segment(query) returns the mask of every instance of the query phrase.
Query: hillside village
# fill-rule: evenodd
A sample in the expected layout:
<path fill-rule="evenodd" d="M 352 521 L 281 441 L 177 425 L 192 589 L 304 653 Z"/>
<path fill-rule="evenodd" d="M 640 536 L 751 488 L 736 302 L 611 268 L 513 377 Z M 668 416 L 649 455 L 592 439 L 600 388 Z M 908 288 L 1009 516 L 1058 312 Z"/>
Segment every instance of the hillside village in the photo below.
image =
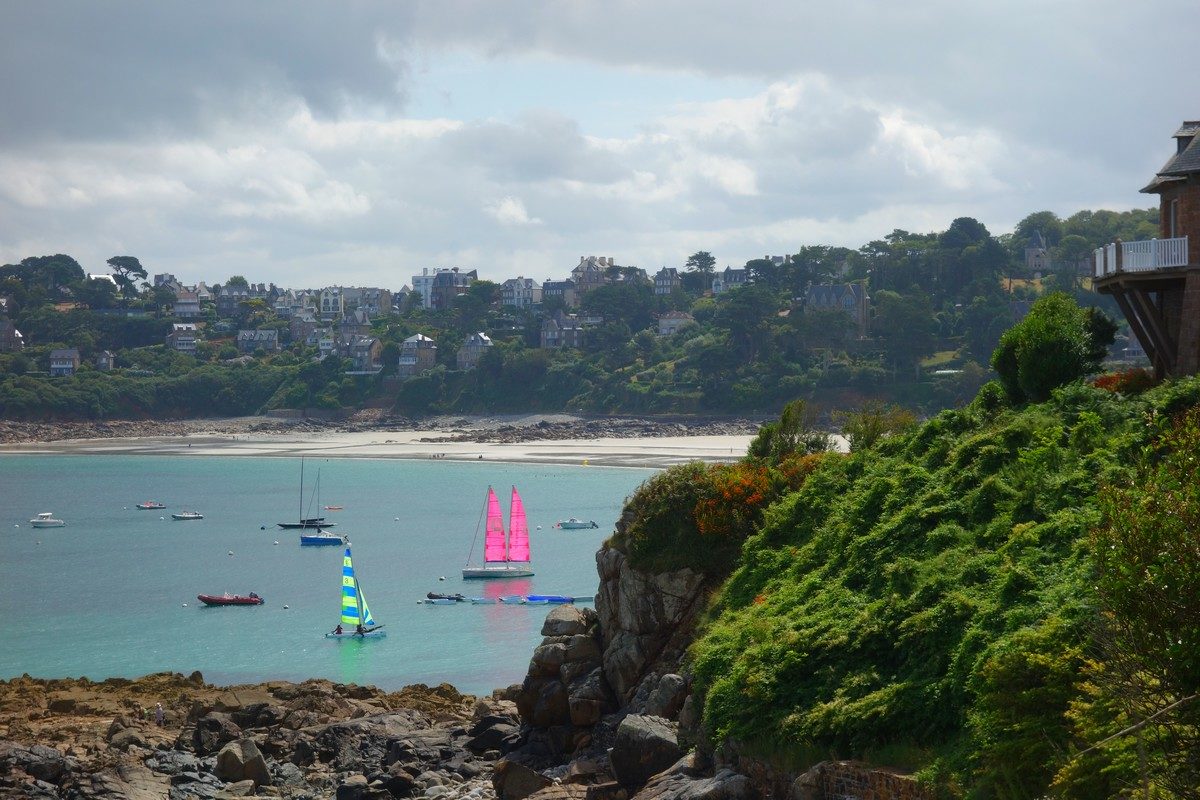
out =
<path fill-rule="evenodd" d="M 464 267 L 425 268 L 395 286 L 283 287 L 234 275 L 222 282 L 185 282 L 171 273 L 151 274 L 131 255 L 109 258 L 110 274 L 89 274 L 68 255 L 35 257 L 0 268 L 0 412 L 13 416 L 142 416 L 164 413 L 163 399 L 130 398 L 125 384 L 104 389 L 91 376 L 104 373 L 150 382 L 208 367 L 209 378 L 236 380 L 220 370 L 265 366 L 257 392 L 230 391 L 226 413 L 257 413 L 275 408 L 337 408 L 374 404 L 413 413 L 539 408 L 595 412 L 737 412 L 775 409 L 797 396 L 815 397 L 828 406 L 855 405 L 875 397 L 927 413 L 968 399 L 987 377 L 988 360 L 1002 332 L 1023 317 L 1037 296 L 1057 289 L 1119 317 L 1113 302 L 1089 289 L 1095 249 L 1118 237 L 1138 238 L 1156 226 L 1157 210 L 1131 212 L 1080 212 L 1065 221 L 1046 211 L 1031 215 L 1012 233 L 997 238 L 975 219 L 959 218 L 945 232 L 920 234 L 897 230 L 856 250 L 816 245 L 723 268 L 705 250 L 653 272 L 604 256 L 584 255 L 559 277 L 540 281 L 521 275 L 493 282 Z M 1136 339 L 1124 334 L 1112 351 L 1113 360 L 1136 365 L 1146 361 Z M 85 387 L 92 399 L 58 397 L 67 388 Z M 48 388 L 43 383 L 82 376 L 85 382 Z M 193 413 L 167 402 L 176 416 Z"/>

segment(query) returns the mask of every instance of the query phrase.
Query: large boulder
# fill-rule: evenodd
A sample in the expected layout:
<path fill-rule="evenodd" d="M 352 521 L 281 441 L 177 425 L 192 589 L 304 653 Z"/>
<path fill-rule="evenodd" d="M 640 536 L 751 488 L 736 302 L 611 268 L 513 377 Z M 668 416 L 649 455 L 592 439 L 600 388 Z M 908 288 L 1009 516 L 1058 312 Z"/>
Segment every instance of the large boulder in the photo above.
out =
<path fill-rule="evenodd" d="M 688 685 L 686 679 L 677 674 L 669 673 L 660 678 L 651 692 L 645 704 L 644 713 L 651 716 L 657 716 L 673 720 L 677 718 L 687 695 Z"/>
<path fill-rule="evenodd" d="M 521 763 L 503 759 L 495 763 L 492 781 L 493 786 L 500 800 L 521 800 L 551 785 L 553 781 Z"/>
<path fill-rule="evenodd" d="M 697 765 L 691 755 L 682 758 L 669 768 L 652 777 L 643 789 L 634 796 L 633 800 L 753 800 L 757 795 L 749 778 L 728 769 L 722 769 L 711 775 Z"/>
<path fill-rule="evenodd" d="M 241 737 L 241 730 L 230 718 L 227 714 L 219 712 L 212 712 L 201 717 L 197 722 L 192 734 L 192 742 L 193 748 L 197 755 L 203 756 L 212 754 L 220 750 L 224 745 Z"/>
<path fill-rule="evenodd" d="M 625 718 L 618 727 L 610 757 L 612 770 L 618 781 L 626 787 L 633 788 L 642 786 L 654 775 L 670 767 L 677 762 L 682 754 L 674 727 L 667 720 L 657 717 L 630 715 Z"/>
<path fill-rule="evenodd" d="M 241 739 L 226 744 L 218 753 L 214 772 L 221 779 L 228 782 L 235 782 L 253 779 L 255 785 L 271 784 L 271 777 L 266 762 L 256 745 L 251 739 Z"/>
<path fill-rule="evenodd" d="M 560 605 L 549 612 L 542 626 L 541 635 L 547 637 L 570 636 L 587 633 L 589 625 L 589 620 L 584 611 L 572 605 Z"/>

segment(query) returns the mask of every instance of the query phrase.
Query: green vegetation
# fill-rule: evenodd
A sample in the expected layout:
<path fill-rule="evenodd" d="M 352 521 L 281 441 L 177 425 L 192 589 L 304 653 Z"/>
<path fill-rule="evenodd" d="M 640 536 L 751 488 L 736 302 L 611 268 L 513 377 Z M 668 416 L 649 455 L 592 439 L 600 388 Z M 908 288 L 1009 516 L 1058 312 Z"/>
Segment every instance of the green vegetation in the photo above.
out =
<path fill-rule="evenodd" d="M 1050 390 L 1044 403 L 1016 406 L 999 384 L 988 384 L 968 407 L 941 413 L 918 428 L 876 406 L 852 424 L 863 431 L 850 454 L 804 455 L 800 448 L 775 447 L 782 426 L 799 442 L 797 416 L 764 429 L 745 461 L 720 467 L 691 464 L 657 475 L 632 497 L 614 540 L 638 567 L 657 570 L 687 566 L 705 571 L 720 588 L 691 652 L 706 731 L 716 740 L 735 738 L 747 752 L 796 770 L 827 758 L 861 758 L 913 770 L 947 796 L 977 798 L 1116 797 L 1144 783 L 1164 797 L 1196 797 L 1200 668 L 1200 553 L 1195 546 L 1200 507 L 1195 454 L 1200 448 L 1200 379 L 1188 379 L 1131 395 L 1146 384 L 1136 375 L 1096 381 L 1108 390 L 1074 381 Z M 1035 325 L 1026 333 L 1029 347 L 1058 346 L 1061 332 Z M 1078 325 L 1075 345 L 1091 340 L 1087 325 Z M 1138 739 L 1149 750 L 1144 767 L 1137 756 Z M 1052 299 L 1055 316 L 1071 310 Z"/>

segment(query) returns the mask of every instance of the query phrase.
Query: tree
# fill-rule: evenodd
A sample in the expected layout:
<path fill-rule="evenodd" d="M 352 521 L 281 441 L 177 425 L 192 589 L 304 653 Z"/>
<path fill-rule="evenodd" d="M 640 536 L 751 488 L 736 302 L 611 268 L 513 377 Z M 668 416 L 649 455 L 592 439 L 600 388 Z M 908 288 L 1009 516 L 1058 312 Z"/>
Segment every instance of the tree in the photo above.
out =
<path fill-rule="evenodd" d="M 924 357 L 932 353 L 935 346 L 933 309 L 928 297 L 923 294 L 903 296 L 893 291 L 879 291 L 874 298 L 877 312 L 876 327 L 879 336 L 883 341 L 885 352 L 889 361 L 901 368 L 913 368 Z"/>
<path fill-rule="evenodd" d="M 1195 456 L 1200 449 L 1200 410 L 1193 409 L 1172 423 L 1163 437 L 1147 450 L 1133 482 L 1105 487 L 1098 498 L 1104 521 L 1093 533 L 1091 550 L 1098 570 L 1097 589 L 1104 605 L 1105 670 L 1101 678 L 1145 743 L 1155 783 L 1169 787 L 1180 798 L 1200 798 L 1200 698 L 1200 556 L 1196 533 L 1200 528 L 1200 483 Z"/>
<path fill-rule="evenodd" d="M 1012 402 L 1045 401 L 1054 388 L 1079 379 L 1097 370 L 1117 329 L 1112 320 L 1098 310 L 1080 308 L 1068 294 L 1057 292 L 1043 297 L 1034 304 L 1025 318 L 1003 334 L 990 362 Z"/>
<path fill-rule="evenodd" d="M 132 294 L 136 294 L 136 283 L 133 277 L 145 279 L 148 273 L 135 256 L 115 256 L 108 259 L 106 263 L 112 268 L 114 278 L 123 296 L 127 297 Z"/>
<path fill-rule="evenodd" d="M 238 275 L 233 275 L 228 279 L 224 285 L 227 287 L 232 287 L 244 289 L 248 289 L 249 284 L 245 277 Z"/>
<path fill-rule="evenodd" d="M 915 426 L 918 421 L 912 412 L 895 405 L 890 405 L 877 400 L 872 400 L 864 404 L 860 410 L 853 412 L 842 412 L 836 416 L 841 421 L 843 434 L 848 441 L 851 451 L 855 452 L 871 448 L 880 440 L 887 436 L 903 432 Z"/>
<path fill-rule="evenodd" d="M 698 251 L 690 256 L 685 263 L 685 267 L 691 271 L 700 275 L 702 279 L 704 291 L 711 288 L 712 276 L 715 271 L 716 258 L 707 251 Z"/>

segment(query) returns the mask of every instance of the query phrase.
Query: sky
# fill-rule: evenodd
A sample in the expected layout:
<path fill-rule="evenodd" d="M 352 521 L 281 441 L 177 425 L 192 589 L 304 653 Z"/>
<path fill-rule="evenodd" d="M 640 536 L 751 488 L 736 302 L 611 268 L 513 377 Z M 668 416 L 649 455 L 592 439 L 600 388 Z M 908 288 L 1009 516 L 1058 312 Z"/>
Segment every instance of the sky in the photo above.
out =
<path fill-rule="evenodd" d="M 222 282 L 231 275 L 296 287 L 336 284 L 399 288 L 424 268 L 459 266 L 494 281 L 517 276 L 560 279 L 587 254 L 655 271 L 707 249 L 722 267 L 819 243 L 856 247 L 897 229 L 943 231 L 955 217 L 972 216 L 1002 235 L 1030 212 L 1151 207 L 1157 198 L 1137 193 L 1174 150 L 1170 137 L 1183 119 L 1200 119 L 1200 89 L 1192 57 L 1200 7 L 1196 0 L 912 0 L 756 0 L 408 0 L 397 2 L 45 0 L 0 0 L 0 263 L 63 252 L 98 274 L 112 255 L 135 255 L 151 273 L 170 272 L 185 282 Z"/>

